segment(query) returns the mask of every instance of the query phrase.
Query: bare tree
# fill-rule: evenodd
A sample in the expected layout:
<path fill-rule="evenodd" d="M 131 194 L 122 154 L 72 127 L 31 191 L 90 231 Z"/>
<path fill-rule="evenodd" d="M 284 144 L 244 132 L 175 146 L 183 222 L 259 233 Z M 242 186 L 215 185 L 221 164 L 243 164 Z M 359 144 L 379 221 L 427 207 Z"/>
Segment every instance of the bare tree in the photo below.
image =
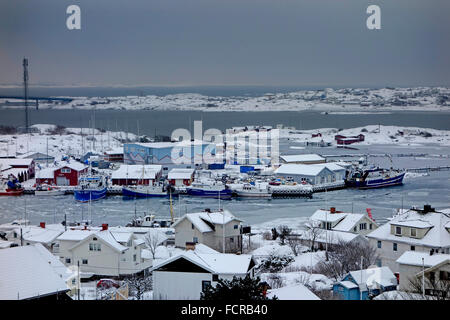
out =
<path fill-rule="evenodd" d="M 137 300 L 141 300 L 143 298 L 143 294 L 148 291 L 152 289 L 153 285 L 152 278 L 151 276 L 137 276 L 135 275 L 125 280 L 128 285 L 129 291 L 129 295 L 133 297 Z"/>
<path fill-rule="evenodd" d="M 314 251 L 315 243 L 317 239 L 324 231 L 321 227 L 320 229 L 320 223 L 315 221 L 311 221 L 306 223 L 305 222 L 306 234 L 310 243 L 311 251 Z"/>
<path fill-rule="evenodd" d="M 324 260 L 320 261 L 316 266 L 317 272 L 333 278 L 337 280 L 346 274 L 351 271 L 360 270 L 361 257 L 363 257 L 363 262 L 362 269 L 366 269 L 370 266 L 373 265 L 378 257 L 376 253 L 376 249 L 367 242 L 347 242 L 340 239 L 337 243 L 329 247 L 329 257 L 328 261 Z"/>
<path fill-rule="evenodd" d="M 281 243 L 281 245 L 285 245 L 285 241 L 287 237 L 291 234 L 292 230 L 286 225 L 282 225 L 280 226 L 279 226 L 277 231 L 278 231 L 279 236 Z"/>
<path fill-rule="evenodd" d="M 155 257 L 155 253 L 157 248 L 163 240 L 163 238 L 158 230 L 152 230 L 146 234 L 144 238 L 145 243 L 152 255 L 153 260 Z"/>
<path fill-rule="evenodd" d="M 406 291 L 412 295 L 410 296 L 418 297 L 418 294 L 422 295 L 422 299 L 429 300 L 450 300 L 450 280 L 444 280 L 432 278 L 426 274 L 425 277 L 425 296 L 423 296 L 423 285 L 422 276 L 413 277 L 409 279 L 409 290 Z"/>
<path fill-rule="evenodd" d="M 300 252 L 300 250 L 303 246 L 299 237 L 297 236 L 292 236 L 292 235 L 287 238 L 287 242 L 293 253 L 297 257 Z"/>

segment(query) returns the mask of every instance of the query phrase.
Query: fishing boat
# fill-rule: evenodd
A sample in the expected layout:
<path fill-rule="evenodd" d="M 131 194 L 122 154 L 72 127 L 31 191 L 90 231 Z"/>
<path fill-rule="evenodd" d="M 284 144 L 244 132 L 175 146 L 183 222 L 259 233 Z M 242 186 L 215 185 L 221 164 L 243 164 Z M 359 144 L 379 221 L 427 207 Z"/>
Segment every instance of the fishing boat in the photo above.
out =
<path fill-rule="evenodd" d="M 81 177 L 79 180 L 79 187 L 74 190 L 74 194 L 75 200 L 82 202 L 86 202 L 99 200 L 105 198 L 107 193 L 107 189 L 106 184 L 104 177 L 99 175 L 98 176 L 94 176 L 88 175 L 90 176 Z"/>
<path fill-rule="evenodd" d="M 158 185 L 140 185 L 123 187 L 122 192 L 123 196 L 128 197 L 165 197 L 168 195 L 164 188 L 164 185 L 160 184 L 156 184 Z"/>
<path fill-rule="evenodd" d="M 44 185 L 37 185 L 35 191 L 35 195 L 38 196 L 52 196 L 63 195 L 65 194 L 65 190 L 63 190 L 56 186 L 52 186 L 47 184 L 42 184 Z"/>
<path fill-rule="evenodd" d="M 24 190 L 21 186 L 19 182 L 14 176 L 10 175 L 9 174 L 8 178 L 4 178 L 0 177 L 0 196 L 18 196 L 23 194 Z"/>
<path fill-rule="evenodd" d="M 405 171 L 389 169 L 383 169 L 379 168 L 373 169 L 359 169 L 359 168 L 349 172 L 345 181 L 346 186 L 349 187 L 363 189 L 379 188 L 399 185 L 403 185 L 403 179 L 405 175 Z"/>
<path fill-rule="evenodd" d="M 187 187 L 187 194 L 193 196 L 213 198 L 228 199 L 232 198 L 232 191 L 228 188 L 222 183 L 216 182 L 195 182 L 190 185 L 192 186 Z"/>
<path fill-rule="evenodd" d="M 238 197 L 242 197 L 263 198 L 269 198 L 272 196 L 272 192 L 270 188 L 266 185 L 264 186 L 258 185 L 258 186 L 250 184 L 244 184 L 241 189 L 236 189 L 235 192 Z"/>

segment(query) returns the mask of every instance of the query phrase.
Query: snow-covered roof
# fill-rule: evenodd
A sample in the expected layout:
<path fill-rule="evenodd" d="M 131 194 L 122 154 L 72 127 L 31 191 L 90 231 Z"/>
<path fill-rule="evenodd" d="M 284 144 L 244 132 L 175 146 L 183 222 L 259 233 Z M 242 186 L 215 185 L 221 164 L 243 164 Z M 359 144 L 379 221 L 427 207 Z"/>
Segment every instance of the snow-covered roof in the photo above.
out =
<path fill-rule="evenodd" d="M 300 284 L 291 285 L 283 287 L 276 289 L 272 289 L 268 290 L 267 297 L 270 299 L 276 296 L 280 300 L 319 300 L 321 299 L 317 296 L 306 287 L 302 284 L 298 283 Z"/>
<path fill-rule="evenodd" d="M 362 214 L 351 214 L 351 213 L 346 215 L 344 219 L 339 222 L 334 228 L 333 226 L 333 230 L 351 232 L 356 224 L 366 215 Z"/>
<path fill-rule="evenodd" d="M 25 158 L 24 159 L 20 158 L 3 158 L 5 159 L 0 159 L 0 165 L 2 165 L 2 167 L 11 166 L 11 167 L 18 166 L 30 166 L 33 161 L 33 159 Z"/>
<path fill-rule="evenodd" d="M 116 170 L 112 172 L 112 179 L 155 179 L 157 175 L 162 169 L 162 165 L 127 165 L 123 164 Z"/>
<path fill-rule="evenodd" d="M 416 228 L 420 229 L 424 229 L 433 227 L 433 225 L 428 221 L 417 219 L 418 220 L 414 220 L 396 221 L 391 221 L 391 224 L 398 226 L 404 226 Z"/>
<path fill-rule="evenodd" d="M 204 244 L 200 243 L 196 243 L 194 251 L 201 254 L 212 254 L 219 253 L 219 252 L 215 250 Z"/>
<path fill-rule="evenodd" d="M 284 155 L 280 156 L 281 159 L 288 163 L 291 162 L 304 162 L 319 161 L 323 161 L 326 159 L 316 154 L 300 154 L 298 155 Z"/>
<path fill-rule="evenodd" d="M 339 284 L 340 284 L 348 289 L 358 288 L 358 285 L 351 281 L 340 281 Z"/>
<path fill-rule="evenodd" d="M 109 230 L 105 230 L 103 231 L 99 231 L 95 233 L 95 236 L 102 240 L 109 245 L 114 249 L 117 251 L 122 252 L 128 249 L 128 248 L 122 245 L 117 241 Z"/>
<path fill-rule="evenodd" d="M 105 154 L 109 155 L 122 154 L 124 153 L 123 147 L 117 147 L 115 148 L 114 148 L 110 150 L 105 151 Z"/>
<path fill-rule="evenodd" d="M 45 169 L 38 170 L 36 174 L 36 178 L 43 179 L 53 179 L 54 177 L 54 171 L 58 169 L 59 168 L 43 168 Z"/>
<path fill-rule="evenodd" d="M 408 209 L 393 217 L 390 221 L 376 229 L 367 235 L 367 237 L 382 240 L 407 243 L 411 245 L 424 245 L 430 247 L 443 247 L 445 248 L 450 247 L 450 232 L 445 227 L 450 221 L 450 215 L 439 212 L 420 213 L 412 209 Z M 420 225 L 418 221 L 422 221 L 424 226 L 427 222 L 433 227 L 428 230 L 423 238 L 419 239 L 405 236 L 399 236 L 391 233 L 391 225 L 398 225 L 398 223 L 402 223 L 406 225 L 411 224 L 419 226 Z"/>
<path fill-rule="evenodd" d="M 363 291 L 367 290 L 367 287 L 371 288 L 375 288 L 380 285 L 384 287 L 392 286 L 397 284 L 397 279 L 389 267 L 383 266 L 385 267 L 371 268 L 362 270 L 352 271 L 351 270 L 350 274 L 353 279 Z"/>
<path fill-rule="evenodd" d="M 275 174 L 280 174 L 299 175 L 312 176 L 316 176 L 321 172 L 326 169 L 326 167 L 317 165 L 294 164 L 293 164 L 282 164 L 279 168 L 275 170 Z"/>
<path fill-rule="evenodd" d="M 68 230 L 61 234 L 57 239 L 57 240 L 66 241 L 81 241 L 83 240 L 92 234 L 96 232 L 97 231 L 92 230 L 76 229 L 74 230 Z"/>
<path fill-rule="evenodd" d="M 11 173 L 14 177 L 18 178 L 19 175 L 27 172 L 28 169 L 24 168 L 9 168 L 9 169 L 2 171 L 2 175 L 6 177 L 7 175 L 8 177 Z"/>
<path fill-rule="evenodd" d="M 64 231 L 52 229 L 35 226 L 27 226 L 22 228 L 22 236 L 25 241 L 37 242 L 44 244 L 50 244 L 56 240 L 62 233 Z M 16 229 L 15 232 L 20 234 L 20 229 Z"/>
<path fill-rule="evenodd" d="M 317 233 L 316 242 L 324 242 L 328 241 L 328 243 L 335 244 L 339 243 L 341 241 L 346 242 L 350 242 L 359 239 L 363 242 L 365 238 L 360 235 L 356 233 L 348 232 L 333 230 L 327 230 L 323 229 L 318 235 Z M 299 236 L 300 239 L 309 240 L 311 239 L 311 232 L 308 230 L 300 233 Z"/>
<path fill-rule="evenodd" d="M 190 179 L 192 176 L 195 170 L 196 169 L 189 169 L 177 168 L 173 168 L 168 174 L 168 179 Z"/>
<path fill-rule="evenodd" d="M 46 254 L 44 250 L 36 249 L 38 245 L 22 246 L 0 250 L 0 280 L 1 287 L 0 294 L 0 300 L 8 300 L 27 299 L 44 296 L 66 291 L 69 289 L 66 284 L 64 277 L 61 276 L 60 266 L 56 265 L 54 259 L 50 257 L 51 253 Z"/>
<path fill-rule="evenodd" d="M 345 218 L 348 214 L 349 213 L 332 213 L 331 214 L 329 210 L 317 209 L 310 218 L 311 220 L 327 222 L 336 222 L 341 220 Z"/>
<path fill-rule="evenodd" d="M 121 252 L 127 250 L 128 248 L 120 244 L 118 240 L 114 236 L 110 230 L 98 230 L 97 228 L 94 230 L 85 229 L 68 230 L 59 236 L 56 240 L 65 241 L 74 241 L 78 242 L 69 249 L 70 250 L 76 248 L 89 238 L 94 236 L 101 240 L 115 250 Z M 132 233 L 122 232 L 114 232 L 120 240 L 131 237 Z"/>
<path fill-rule="evenodd" d="M 252 255 L 245 254 L 241 255 L 222 253 L 199 253 L 192 250 L 188 250 L 163 261 L 152 268 L 151 271 L 157 270 L 161 267 L 181 258 L 183 258 L 191 262 L 212 273 L 219 274 L 234 274 L 243 275 L 248 272 L 252 259 Z"/>
<path fill-rule="evenodd" d="M 70 168 L 77 171 L 81 171 L 87 168 L 87 166 L 77 161 L 74 161 L 72 160 L 68 162 L 60 162 L 60 165 L 58 169 L 66 167 Z"/>
<path fill-rule="evenodd" d="M 194 213 L 190 213 L 185 215 L 171 226 L 174 228 L 186 218 L 202 233 L 210 232 L 214 231 L 208 223 L 216 225 L 220 225 L 227 224 L 232 221 L 236 220 L 241 222 L 241 220 L 237 218 L 227 210 L 222 210 L 224 211 L 203 212 Z"/>
<path fill-rule="evenodd" d="M 339 171 L 343 171 L 347 170 L 343 167 L 335 163 L 326 163 L 322 164 L 313 164 L 316 166 L 323 166 L 334 172 Z"/>
<path fill-rule="evenodd" d="M 112 234 L 115 240 L 120 243 L 125 243 L 129 241 L 133 234 L 129 232 L 117 232 L 111 231 Z"/>
<path fill-rule="evenodd" d="M 396 261 L 397 263 L 407 265 L 417 266 L 421 266 L 424 264 L 425 267 L 432 267 L 445 261 L 450 259 L 450 254 L 435 254 L 431 255 L 427 252 L 409 251 L 405 251 Z"/>

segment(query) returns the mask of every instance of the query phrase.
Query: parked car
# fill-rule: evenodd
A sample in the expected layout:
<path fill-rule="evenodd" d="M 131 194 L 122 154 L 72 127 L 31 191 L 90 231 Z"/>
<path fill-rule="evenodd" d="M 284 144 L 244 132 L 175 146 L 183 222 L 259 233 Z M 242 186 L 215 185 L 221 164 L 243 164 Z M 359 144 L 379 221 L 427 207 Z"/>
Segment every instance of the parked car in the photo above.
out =
<path fill-rule="evenodd" d="M 118 288 L 120 287 L 120 283 L 118 281 L 111 279 L 100 279 L 97 283 L 97 288 L 108 289 L 113 287 Z"/>

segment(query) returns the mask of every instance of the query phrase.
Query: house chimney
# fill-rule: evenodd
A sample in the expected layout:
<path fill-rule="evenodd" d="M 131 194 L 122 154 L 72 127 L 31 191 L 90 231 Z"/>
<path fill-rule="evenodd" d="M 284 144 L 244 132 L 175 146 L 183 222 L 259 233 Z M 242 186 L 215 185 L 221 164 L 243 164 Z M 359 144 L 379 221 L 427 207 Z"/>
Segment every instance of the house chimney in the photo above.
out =
<path fill-rule="evenodd" d="M 336 213 L 336 208 L 335 207 L 331 207 L 330 209 L 330 213 L 333 213 L 331 214 Z"/>
<path fill-rule="evenodd" d="M 44 222 L 40 222 L 40 226 L 41 228 L 45 228 L 46 223 Z"/>
<path fill-rule="evenodd" d="M 104 231 L 108 230 L 108 224 L 102 224 L 102 231 Z"/>
<path fill-rule="evenodd" d="M 206 212 L 211 213 L 211 209 L 210 208 L 206 208 L 205 211 Z"/>
<path fill-rule="evenodd" d="M 195 242 L 186 242 L 186 251 L 191 250 L 195 250 L 195 246 L 196 246 Z"/>

